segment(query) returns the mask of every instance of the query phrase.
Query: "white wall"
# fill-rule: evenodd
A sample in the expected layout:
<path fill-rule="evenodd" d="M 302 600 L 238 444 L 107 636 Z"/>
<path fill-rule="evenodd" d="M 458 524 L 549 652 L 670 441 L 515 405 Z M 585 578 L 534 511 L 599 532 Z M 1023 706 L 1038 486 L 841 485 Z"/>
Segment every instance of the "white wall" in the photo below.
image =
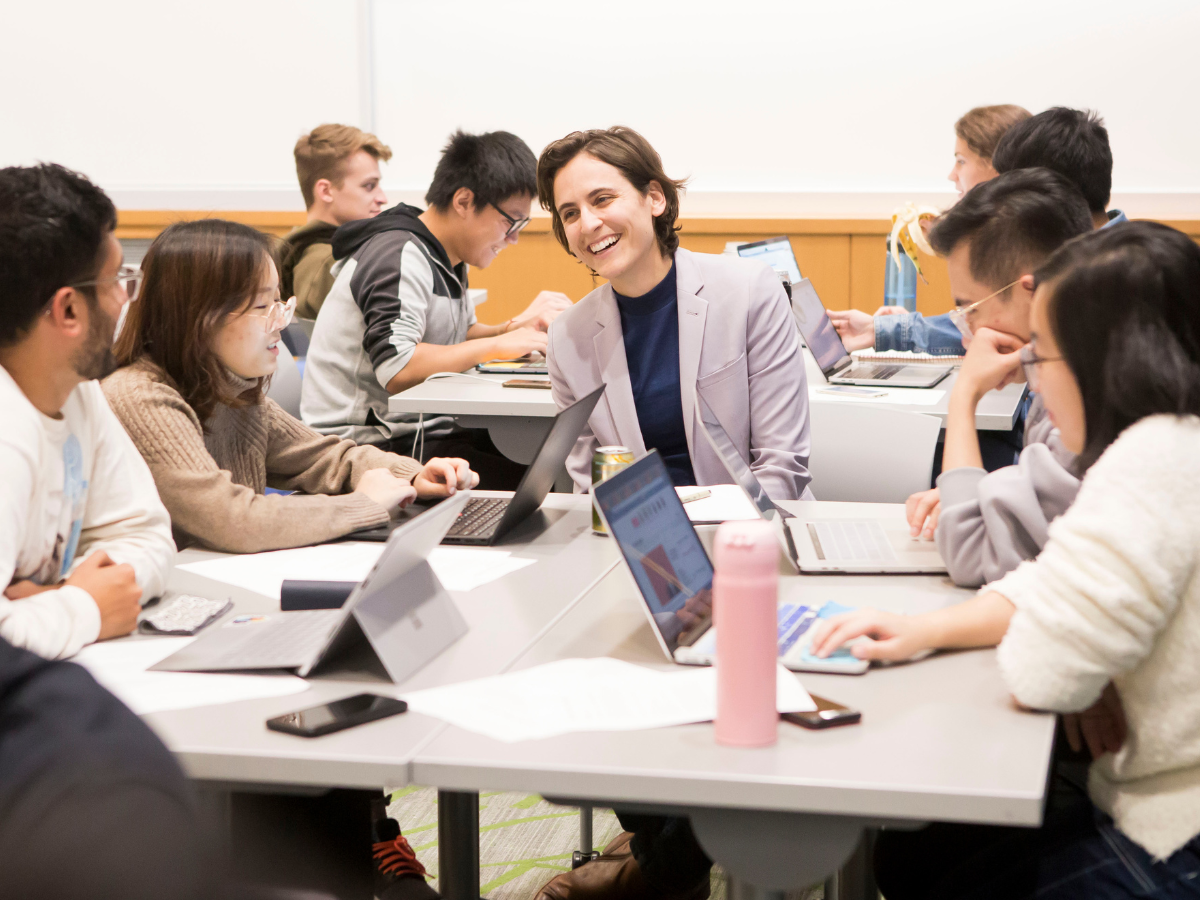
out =
<path fill-rule="evenodd" d="M 207 0 L 202 4 L 113 0 L 108 3 L 53 3 L 6 10 L 8 45 L 0 61 L 0 164 L 51 158 L 82 169 L 109 188 L 127 208 L 297 208 L 289 148 L 301 132 L 324 120 L 369 124 L 397 151 L 384 179 L 394 196 L 420 195 L 450 130 L 506 128 L 523 136 L 535 150 L 572 129 L 626 123 L 643 131 L 660 150 L 671 174 L 691 176 L 691 212 L 883 215 L 900 199 L 947 200 L 953 121 L 971 105 L 1016 101 L 1035 111 L 1056 104 L 1098 108 L 1108 121 L 1114 152 L 1114 199 L 1141 214 L 1200 215 L 1200 116 L 1196 115 L 1191 61 L 1200 42 L 1200 4 L 1186 0 L 1076 3 L 1016 0 L 1002 4 L 758 0 L 752 3 L 610 0 L 601 3 L 392 0 Z M 374 54 L 374 105 L 371 109 L 367 63 Z"/>

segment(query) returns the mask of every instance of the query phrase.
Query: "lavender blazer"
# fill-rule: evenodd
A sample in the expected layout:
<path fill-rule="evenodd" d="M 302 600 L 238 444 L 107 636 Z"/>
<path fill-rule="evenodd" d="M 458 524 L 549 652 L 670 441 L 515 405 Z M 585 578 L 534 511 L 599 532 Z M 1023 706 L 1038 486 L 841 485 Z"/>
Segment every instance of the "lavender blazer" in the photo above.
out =
<path fill-rule="evenodd" d="M 729 483 L 730 479 L 718 458 L 696 427 L 700 420 L 696 395 L 702 395 L 773 500 L 810 498 L 808 397 L 804 364 L 789 303 L 777 276 L 761 262 L 733 257 L 694 253 L 682 248 L 676 251 L 681 401 L 689 453 L 698 485 Z M 611 286 L 605 283 L 555 319 L 549 331 L 548 364 L 555 402 L 561 410 L 603 383 L 608 385 L 566 463 L 578 492 L 589 490 L 591 457 L 597 446 L 619 444 L 631 448 L 637 457 L 646 452 L 631 389 L 619 312 Z"/>

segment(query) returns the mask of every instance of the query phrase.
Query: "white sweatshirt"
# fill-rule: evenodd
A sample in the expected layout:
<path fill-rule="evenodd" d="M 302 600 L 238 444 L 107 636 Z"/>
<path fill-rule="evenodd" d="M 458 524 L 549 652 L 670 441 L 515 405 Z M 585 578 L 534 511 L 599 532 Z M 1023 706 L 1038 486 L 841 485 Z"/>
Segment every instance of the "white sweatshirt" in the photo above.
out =
<path fill-rule="evenodd" d="M 1049 540 L 1041 554 L 990 587 L 1018 607 L 997 655 L 1004 679 L 1018 701 L 1029 707 L 1065 712 L 1085 710 L 1096 700 L 1111 679 L 1120 695 L 1130 731 L 1123 748 L 1092 763 L 1088 788 L 1094 803 L 1112 816 L 1118 828 L 1157 858 L 1165 859 L 1200 832 L 1200 418 L 1159 415 L 1145 419 L 1126 430 L 1088 471 L 1073 505 L 1049 526 Z"/>
<path fill-rule="evenodd" d="M 59 420 L 38 412 L 4 368 L 0 367 L 0 558 L 0 586 L 27 579 L 43 585 L 60 583 L 86 557 L 96 550 L 105 550 L 115 562 L 133 565 L 144 602 L 162 593 L 175 553 L 169 519 L 146 464 L 111 411 L 97 382 L 82 383 L 70 395 Z M 66 658 L 99 637 L 100 612 L 91 595 L 77 586 L 66 585 L 13 602 L 0 596 L 0 638 L 49 658 Z"/>

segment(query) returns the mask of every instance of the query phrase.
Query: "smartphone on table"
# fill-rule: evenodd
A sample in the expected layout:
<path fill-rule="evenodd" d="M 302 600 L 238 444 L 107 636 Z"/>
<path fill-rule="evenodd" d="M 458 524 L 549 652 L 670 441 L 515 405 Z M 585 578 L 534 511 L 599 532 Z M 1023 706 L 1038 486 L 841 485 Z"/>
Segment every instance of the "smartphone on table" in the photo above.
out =
<path fill-rule="evenodd" d="M 509 388 L 542 389 L 547 390 L 551 389 L 551 383 L 546 380 L 524 379 L 515 378 L 506 380 L 502 383 L 502 387 Z"/>
<path fill-rule="evenodd" d="M 316 737 L 405 712 L 408 708 L 405 701 L 381 695 L 363 693 L 266 720 L 268 729 L 306 737 Z"/>
<path fill-rule="evenodd" d="M 858 723 L 861 719 L 861 713 L 830 700 L 814 695 L 810 695 L 817 708 L 809 711 L 782 713 L 781 718 L 791 723 L 810 729 L 820 729 Z"/>

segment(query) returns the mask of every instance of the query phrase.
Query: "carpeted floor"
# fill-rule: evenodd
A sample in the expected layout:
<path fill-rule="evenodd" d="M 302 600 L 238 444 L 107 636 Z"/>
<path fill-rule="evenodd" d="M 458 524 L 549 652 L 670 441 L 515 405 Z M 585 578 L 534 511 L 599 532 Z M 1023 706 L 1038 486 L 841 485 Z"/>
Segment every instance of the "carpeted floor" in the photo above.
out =
<path fill-rule="evenodd" d="M 572 852 L 579 847 L 579 814 L 577 809 L 553 805 L 534 795 L 511 793 L 485 793 L 480 796 L 480 838 L 481 894 L 489 900 L 531 900 L 542 885 L 557 874 L 569 870 Z M 437 795 L 434 789 L 413 786 L 394 793 L 389 810 L 432 877 L 431 884 L 437 888 Z M 620 827 L 611 810 L 598 810 L 593 814 L 593 836 L 596 849 L 601 849 L 620 832 Z M 723 874 L 714 867 L 711 900 L 725 900 L 725 886 Z M 796 897 L 806 900 L 821 900 L 823 893 L 819 887 Z"/>

